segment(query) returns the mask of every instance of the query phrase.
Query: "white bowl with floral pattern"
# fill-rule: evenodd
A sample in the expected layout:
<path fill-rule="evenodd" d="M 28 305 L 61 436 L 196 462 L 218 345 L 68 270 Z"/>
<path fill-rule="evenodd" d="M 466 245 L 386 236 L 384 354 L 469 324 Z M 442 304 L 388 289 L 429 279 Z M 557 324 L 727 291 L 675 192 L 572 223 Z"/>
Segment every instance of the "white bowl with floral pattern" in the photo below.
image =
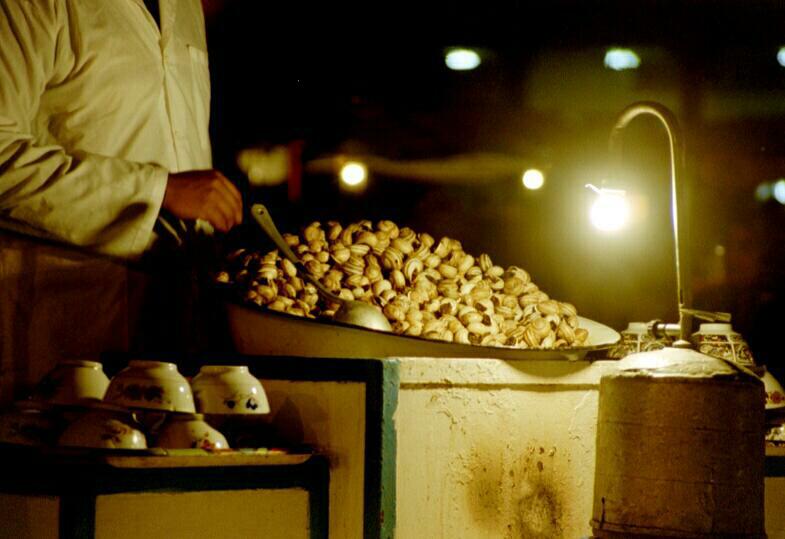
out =
<path fill-rule="evenodd" d="M 212 415 L 221 414 L 268 414 L 270 410 L 266 394 L 260 381 L 250 373 L 247 366 L 236 366 L 208 365 L 201 368 L 199 373 L 192 379 L 191 383 L 197 407 L 199 412 Z"/>
<path fill-rule="evenodd" d="M 195 413 L 195 408 L 192 390 L 186 378 L 181 375 L 174 363 L 142 360 L 132 360 L 127 367 L 112 378 L 104 398 L 106 402 L 130 408 L 153 409 L 158 410 L 191 413 Z"/>

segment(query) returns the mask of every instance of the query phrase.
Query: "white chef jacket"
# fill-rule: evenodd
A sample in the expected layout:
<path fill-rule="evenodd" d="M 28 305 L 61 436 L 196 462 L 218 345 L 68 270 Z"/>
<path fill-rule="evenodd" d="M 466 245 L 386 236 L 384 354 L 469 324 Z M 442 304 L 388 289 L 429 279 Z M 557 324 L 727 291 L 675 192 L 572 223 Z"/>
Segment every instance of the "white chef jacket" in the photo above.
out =
<path fill-rule="evenodd" d="M 116 256 L 134 256 L 143 252 L 153 239 L 153 227 L 163 200 L 168 172 L 211 168 L 211 154 L 208 132 L 210 89 L 203 13 L 199 0 L 160 0 L 160 30 L 141 0 L 1 0 L 0 5 L 0 226 L 19 229 Z"/>

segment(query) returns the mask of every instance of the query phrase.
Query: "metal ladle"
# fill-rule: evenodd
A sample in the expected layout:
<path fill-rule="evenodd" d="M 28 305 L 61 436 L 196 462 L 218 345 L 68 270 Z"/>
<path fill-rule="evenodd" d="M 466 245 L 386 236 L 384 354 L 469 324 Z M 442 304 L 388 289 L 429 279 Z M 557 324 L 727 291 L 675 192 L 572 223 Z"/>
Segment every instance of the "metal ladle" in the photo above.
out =
<path fill-rule="evenodd" d="M 328 301 L 339 304 L 339 309 L 334 313 L 333 320 L 347 324 L 377 330 L 391 332 L 392 328 L 383 313 L 375 307 L 369 304 L 354 300 L 345 300 L 327 290 L 322 283 L 309 272 L 290 248 L 277 229 L 268 210 L 261 204 L 254 204 L 251 209 L 252 215 L 263 230 L 278 248 L 282 255 L 295 265 L 302 278 L 315 286 L 319 294 Z"/>

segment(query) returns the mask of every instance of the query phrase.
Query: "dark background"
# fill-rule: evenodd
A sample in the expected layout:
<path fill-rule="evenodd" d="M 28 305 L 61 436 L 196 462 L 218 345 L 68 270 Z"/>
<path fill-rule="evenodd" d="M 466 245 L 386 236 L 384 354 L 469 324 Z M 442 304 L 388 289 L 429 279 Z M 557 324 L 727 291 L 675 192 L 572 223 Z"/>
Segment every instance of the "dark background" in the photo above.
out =
<path fill-rule="evenodd" d="M 242 185 L 249 200 L 264 200 L 283 229 L 292 230 L 313 220 L 391 219 L 420 231 L 459 238 L 470 253 L 488 252 L 497 263 L 521 265 L 553 297 L 574 303 L 583 315 L 623 330 L 628 321 L 677 320 L 666 135 L 658 123 L 646 118 L 636 119 L 624 134 L 626 175 L 611 186 L 626 189 L 638 207 L 630 227 L 611 236 L 592 229 L 586 214 L 593 195 L 582 185 L 607 178 L 607 138 L 616 116 L 627 104 L 643 99 L 661 101 L 677 114 L 686 139 L 684 256 L 689 260 L 695 308 L 732 312 L 734 327 L 748 339 L 758 362 L 766 364 L 782 378 L 785 361 L 777 337 L 783 327 L 785 206 L 755 199 L 756 186 L 785 176 L 785 70 L 775 58 L 785 39 L 785 6 L 780 2 L 737 1 L 623 2 L 341 3 L 302 4 L 235 0 L 206 2 L 213 93 L 212 134 L 215 164 Z M 241 149 L 301 145 L 304 171 L 301 195 L 292 197 L 286 184 L 252 188 L 236 162 Z M 381 157 L 402 166 L 417 160 L 429 160 L 434 175 L 386 174 L 372 169 L 364 193 L 342 192 L 334 172 L 316 165 L 339 155 Z M 474 72 L 453 72 L 444 67 L 444 49 L 457 45 L 478 48 L 484 61 Z M 604 52 L 613 45 L 633 48 L 642 59 L 639 69 L 616 72 L 603 67 Z M 537 192 L 523 189 L 519 178 L 525 164 L 546 171 L 546 186 Z M 460 155 L 467 160 L 458 177 L 446 178 L 439 166 Z M 257 241 L 248 227 L 234 234 L 235 242 Z M 487 161 L 498 164 L 489 175 Z"/>

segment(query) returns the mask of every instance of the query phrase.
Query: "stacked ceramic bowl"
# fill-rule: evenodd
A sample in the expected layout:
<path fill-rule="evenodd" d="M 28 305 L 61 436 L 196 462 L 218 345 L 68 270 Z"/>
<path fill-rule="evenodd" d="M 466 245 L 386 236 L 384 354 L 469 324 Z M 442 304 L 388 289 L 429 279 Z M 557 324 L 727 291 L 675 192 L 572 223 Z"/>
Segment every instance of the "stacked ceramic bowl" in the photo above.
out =
<path fill-rule="evenodd" d="M 255 425 L 246 421 L 232 422 L 226 418 L 256 418 L 269 412 L 269 405 L 262 385 L 245 366 L 204 366 L 190 384 L 174 363 L 157 361 L 133 360 L 109 381 L 100 363 L 86 360 L 67 360 L 61 362 L 40 381 L 31 398 L 0 414 L 0 443 L 32 445 L 53 445 L 108 449 L 144 449 L 152 446 L 170 449 L 198 449 L 217 450 L 230 448 L 227 439 L 215 426 Z"/>
<path fill-rule="evenodd" d="M 30 400 L 19 402 L 12 408 L 0 414 L 0 442 L 19 445 L 42 446 L 53 445 L 110 449 L 146 449 L 147 445 L 145 436 L 135 423 L 130 411 L 126 407 L 109 405 L 103 401 L 110 382 L 99 362 L 80 359 L 67 359 L 61 361 L 43 377 L 32 393 Z"/>

